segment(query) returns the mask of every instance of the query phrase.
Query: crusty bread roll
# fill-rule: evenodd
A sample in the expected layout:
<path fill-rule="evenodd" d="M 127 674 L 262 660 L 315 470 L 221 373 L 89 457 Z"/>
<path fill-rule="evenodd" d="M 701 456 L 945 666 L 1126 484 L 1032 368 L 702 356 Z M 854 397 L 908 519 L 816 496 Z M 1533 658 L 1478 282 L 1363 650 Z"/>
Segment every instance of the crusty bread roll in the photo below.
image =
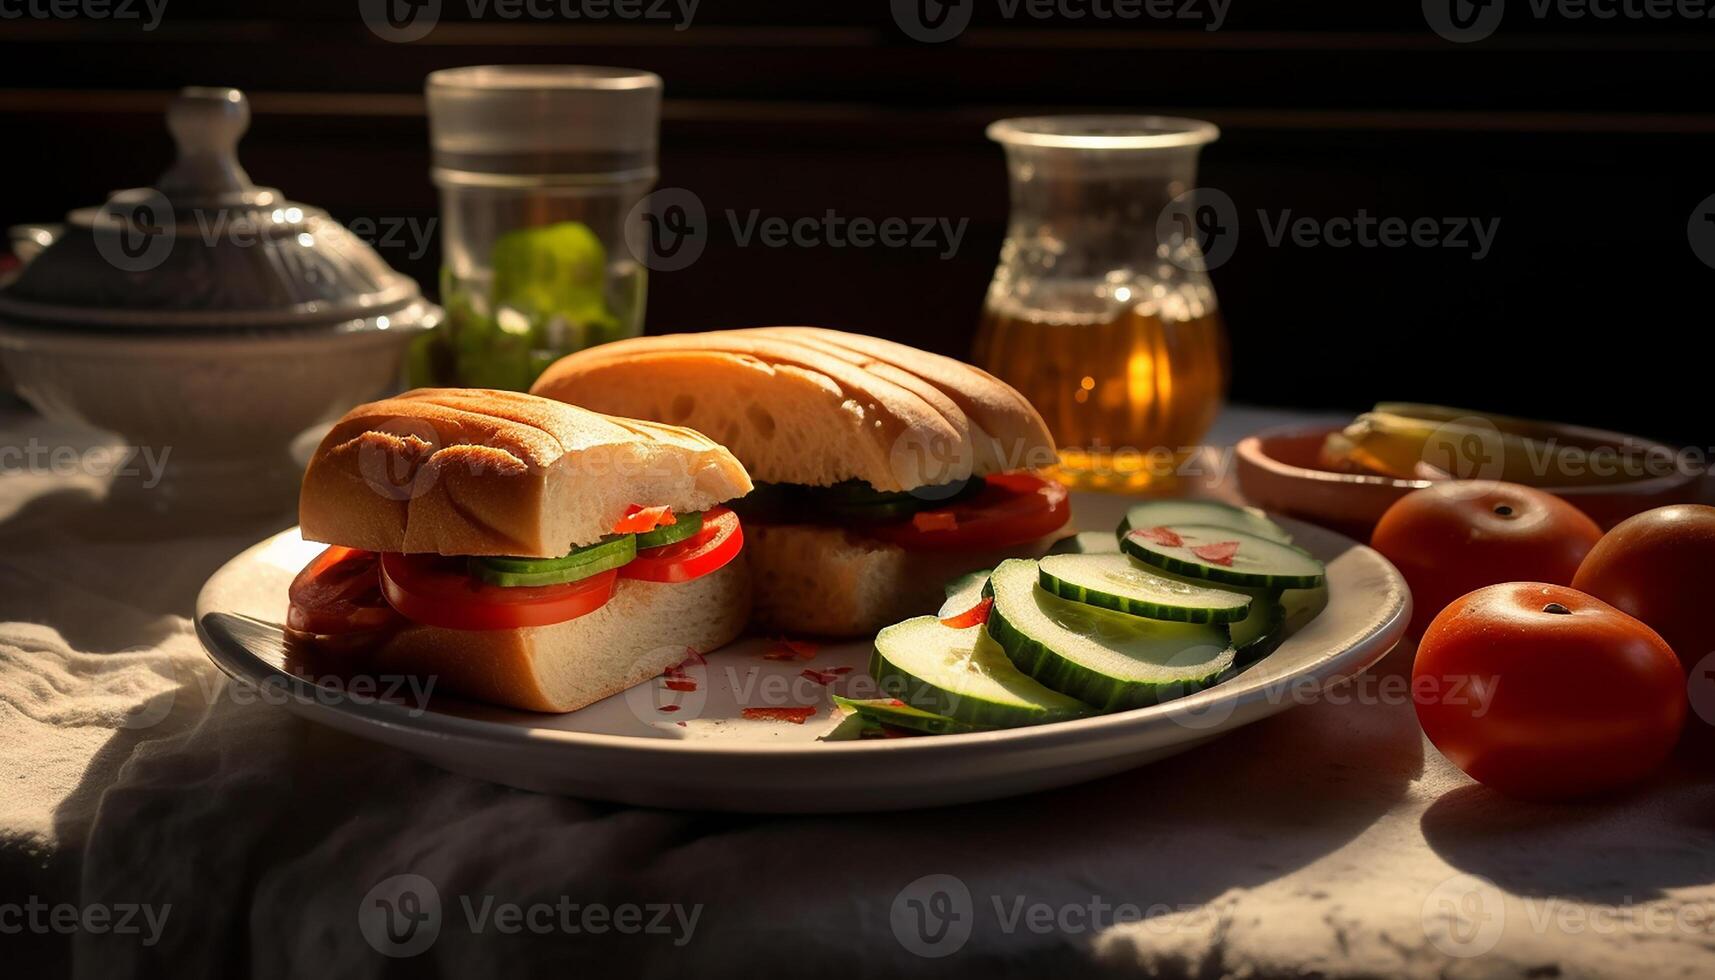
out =
<path fill-rule="evenodd" d="M 775 327 L 639 338 L 602 345 L 564 357 L 541 375 L 532 392 L 600 411 L 687 425 L 720 440 L 758 481 L 820 486 L 858 479 L 881 491 L 911 490 L 977 475 L 1041 467 L 1055 462 L 1054 444 L 1039 414 L 1018 391 L 974 366 L 888 341 L 819 328 Z M 764 631 L 831 636 L 864 636 L 901 619 L 936 611 L 946 579 L 1012 557 L 1041 555 L 1052 538 L 1012 548 L 948 552 L 918 552 L 863 536 L 861 531 L 830 525 L 763 525 L 746 525 L 746 555 L 756 577 L 755 626 Z"/>
<path fill-rule="evenodd" d="M 697 432 L 675 426 L 602 415 L 561 402 L 519 393 L 473 389 L 423 389 L 353 408 L 324 438 L 306 470 L 300 498 L 300 521 L 304 538 L 374 551 L 555 557 L 607 535 L 631 504 L 666 505 L 680 513 L 701 511 L 751 490 L 750 478 L 731 453 Z"/>
<path fill-rule="evenodd" d="M 690 649 L 704 654 L 730 642 L 742 634 L 750 613 L 750 571 L 741 556 L 717 571 L 685 583 L 658 583 L 622 579 L 612 599 L 592 613 L 555 625 L 508 630 L 468 631 L 416 625 L 395 634 L 375 655 L 371 669 L 379 673 L 433 677 L 441 690 L 494 703 L 543 712 L 571 712 L 661 674 L 665 669 L 686 660 Z"/>
<path fill-rule="evenodd" d="M 881 491 L 902 491 L 996 472 L 1041 467 L 1054 462 L 1054 443 L 1039 414 L 1018 391 L 971 365 L 888 341 L 810 327 L 775 327 L 636 338 L 598 346 L 560 359 L 539 378 L 531 392 L 598 411 L 683 425 L 709 435 L 733 452 L 757 481 L 822 486 L 858 479 Z"/>

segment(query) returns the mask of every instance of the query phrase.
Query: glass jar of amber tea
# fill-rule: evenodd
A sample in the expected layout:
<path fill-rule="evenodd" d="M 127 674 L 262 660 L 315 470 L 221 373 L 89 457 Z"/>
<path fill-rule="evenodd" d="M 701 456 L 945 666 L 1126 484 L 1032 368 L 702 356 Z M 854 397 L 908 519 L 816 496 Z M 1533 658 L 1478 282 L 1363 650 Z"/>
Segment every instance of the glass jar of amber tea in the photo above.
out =
<path fill-rule="evenodd" d="M 1215 125 L 1194 120 L 1143 116 L 1067 116 L 1011 119 L 992 123 L 987 134 L 1005 148 L 1009 171 L 1011 210 L 1007 234 L 986 300 L 975 351 L 975 362 L 1023 392 L 1042 413 L 1060 448 L 1055 477 L 1072 487 L 1123 492 L 1170 486 L 1180 462 L 1195 451 L 1223 402 L 1227 377 L 1226 335 L 1194 231 L 1163 217 L 1194 188 L 1199 149 L 1219 136 Z"/>

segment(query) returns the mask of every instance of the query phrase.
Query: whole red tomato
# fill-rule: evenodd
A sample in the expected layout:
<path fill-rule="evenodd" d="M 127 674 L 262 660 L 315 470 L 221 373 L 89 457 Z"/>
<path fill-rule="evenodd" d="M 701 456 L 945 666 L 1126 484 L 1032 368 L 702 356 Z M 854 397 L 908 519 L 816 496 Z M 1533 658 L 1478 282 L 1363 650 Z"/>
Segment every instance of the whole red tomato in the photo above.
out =
<path fill-rule="evenodd" d="M 1458 599 L 1436 616 L 1420 642 L 1413 670 L 1413 697 L 1424 733 L 1447 758 L 1474 779 L 1508 795 L 1530 799 L 1566 799 L 1618 788 L 1647 776 L 1665 760 L 1675 744 L 1686 712 L 1686 683 L 1670 647 L 1646 625 L 1598 599 L 1569 588 L 1541 583 L 1508 583 L 1487 587 Z"/>
<path fill-rule="evenodd" d="M 1450 602 L 1476 589 L 1501 582 L 1530 581 L 1569 585 L 1583 558 L 1601 537 L 1601 529 L 1585 514 L 1554 495 L 1526 486 L 1494 481 L 1447 481 L 1414 492 L 1394 503 L 1384 514 L 1372 534 L 1371 545 L 1397 566 L 1412 588 L 1414 610 L 1411 632 L 1420 636 L 1431 620 Z"/>
<path fill-rule="evenodd" d="M 1671 646 L 1687 670 L 1715 650 L 1715 610 L 1711 604 L 1709 579 L 1715 572 L 1715 506 L 1685 505 L 1653 509 L 1630 518 L 1611 529 L 1585 558 L 1572 582 L 1573 586 L 1607 602 L 1650 625 Z"/>

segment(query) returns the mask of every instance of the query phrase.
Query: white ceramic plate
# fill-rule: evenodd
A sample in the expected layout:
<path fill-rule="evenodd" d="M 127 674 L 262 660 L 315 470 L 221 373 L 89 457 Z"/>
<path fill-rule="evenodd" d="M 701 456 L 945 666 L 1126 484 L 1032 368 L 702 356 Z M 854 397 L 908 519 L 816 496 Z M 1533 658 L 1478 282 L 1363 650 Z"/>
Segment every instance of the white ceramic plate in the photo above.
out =
<path fill-rule="evenodd" d="M 707 656 L 707 665 L 686 668 L 698 690 L 673 691 L 660 678 L 571 714 L 554 716 L 504 710 L 418 690 L 390 678 L 372 686 L 288 667 L 282 630 L 287 585 L 321 546 L 304 542 L 294 529 L 264 540 L 231 560 L 205 584 L 197 603 L 197 629 L 214 663 L 239 682 L 263 689 L 258 704 L 278 703 L 313 721 L 410 751 L 446 769 L 526 789 L 651 806 L 761 812 L 828 812 L 902 809 L 990 799 L 1066 785 L 1132 768 L 1186 749 L 1301 702 L 1324 685 L 1368 668 L 1398 642 L 1410 617 L 1410 592 L 1393 566 L 1373 550 L 1319 527 L 1282 519 L 1297 541 L 1327 563 L 1331 602 L 1323 612 L 1257 665 L 1212 689 L 1163 705 L 1045 726 L 977 734 L 853 741 L 822 740 L 841 720 L 827 693 L 875 696 L 865 673 L 871 647 L 865 642 L 824 645 L 809 662 L 765 659 L 776 643 L 748 638 Z M 1129 498 L 1074 495 L 1076 524 L 1089 531 L 1115 527 Z M 743 716 L 745 708 L 814 707 L 805 723 Z M 826 687 L 803 673 L 851 668 Z"/>

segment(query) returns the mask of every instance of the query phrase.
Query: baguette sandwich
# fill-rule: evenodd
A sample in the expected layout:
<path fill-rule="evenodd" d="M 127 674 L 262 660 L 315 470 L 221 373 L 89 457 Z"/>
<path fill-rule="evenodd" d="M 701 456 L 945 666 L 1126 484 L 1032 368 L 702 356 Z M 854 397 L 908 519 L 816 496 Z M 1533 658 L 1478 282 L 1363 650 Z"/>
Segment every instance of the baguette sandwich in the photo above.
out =
<path fill-rule="evenodd" d="M 1070 515 L 1064 488 L 1023 471 L 1055 462 L 1053 441 L 1039 414 L 1020 393 L 987 373 L 956 360 L 879 339 L 816 328 L 779 327 L 635 338 L 596 347 L 561 358 L 537 380 L 533 393 L 600 411 L 682 425 L 707 433 L 731 450 L 758 483 L 756 492 L 735 504 L 746 517 L 748 559 L 756 579 L 756 625 L 767 630 L 834 636 L 870 635 L 883 625 L 936 609 L 947 579 L 1013 557 L 1038 555 L 1059 536 Z"/>
<path fill-rule="evenodd" d="M 551 713 L 575 710 L 654 676 L 698 653 L 727 644 L 745 628 L 750 608 L 749 570 L 737 557 L 745 539 L 736 514 L 718 504 L 752 490 L 747 472 L 726 449 L 690 429 L 605 415 L 526 394 L 483 390 L 424 389 L 357 407 L 336 423 L 315 452 L 304 478 L 299 507 L 303 537 L 331 545 L 293 581 L 287 627 L 297 641 L 361 652 L 369 673 L 432 676 L 440 689 L 497 704 Z"/>

